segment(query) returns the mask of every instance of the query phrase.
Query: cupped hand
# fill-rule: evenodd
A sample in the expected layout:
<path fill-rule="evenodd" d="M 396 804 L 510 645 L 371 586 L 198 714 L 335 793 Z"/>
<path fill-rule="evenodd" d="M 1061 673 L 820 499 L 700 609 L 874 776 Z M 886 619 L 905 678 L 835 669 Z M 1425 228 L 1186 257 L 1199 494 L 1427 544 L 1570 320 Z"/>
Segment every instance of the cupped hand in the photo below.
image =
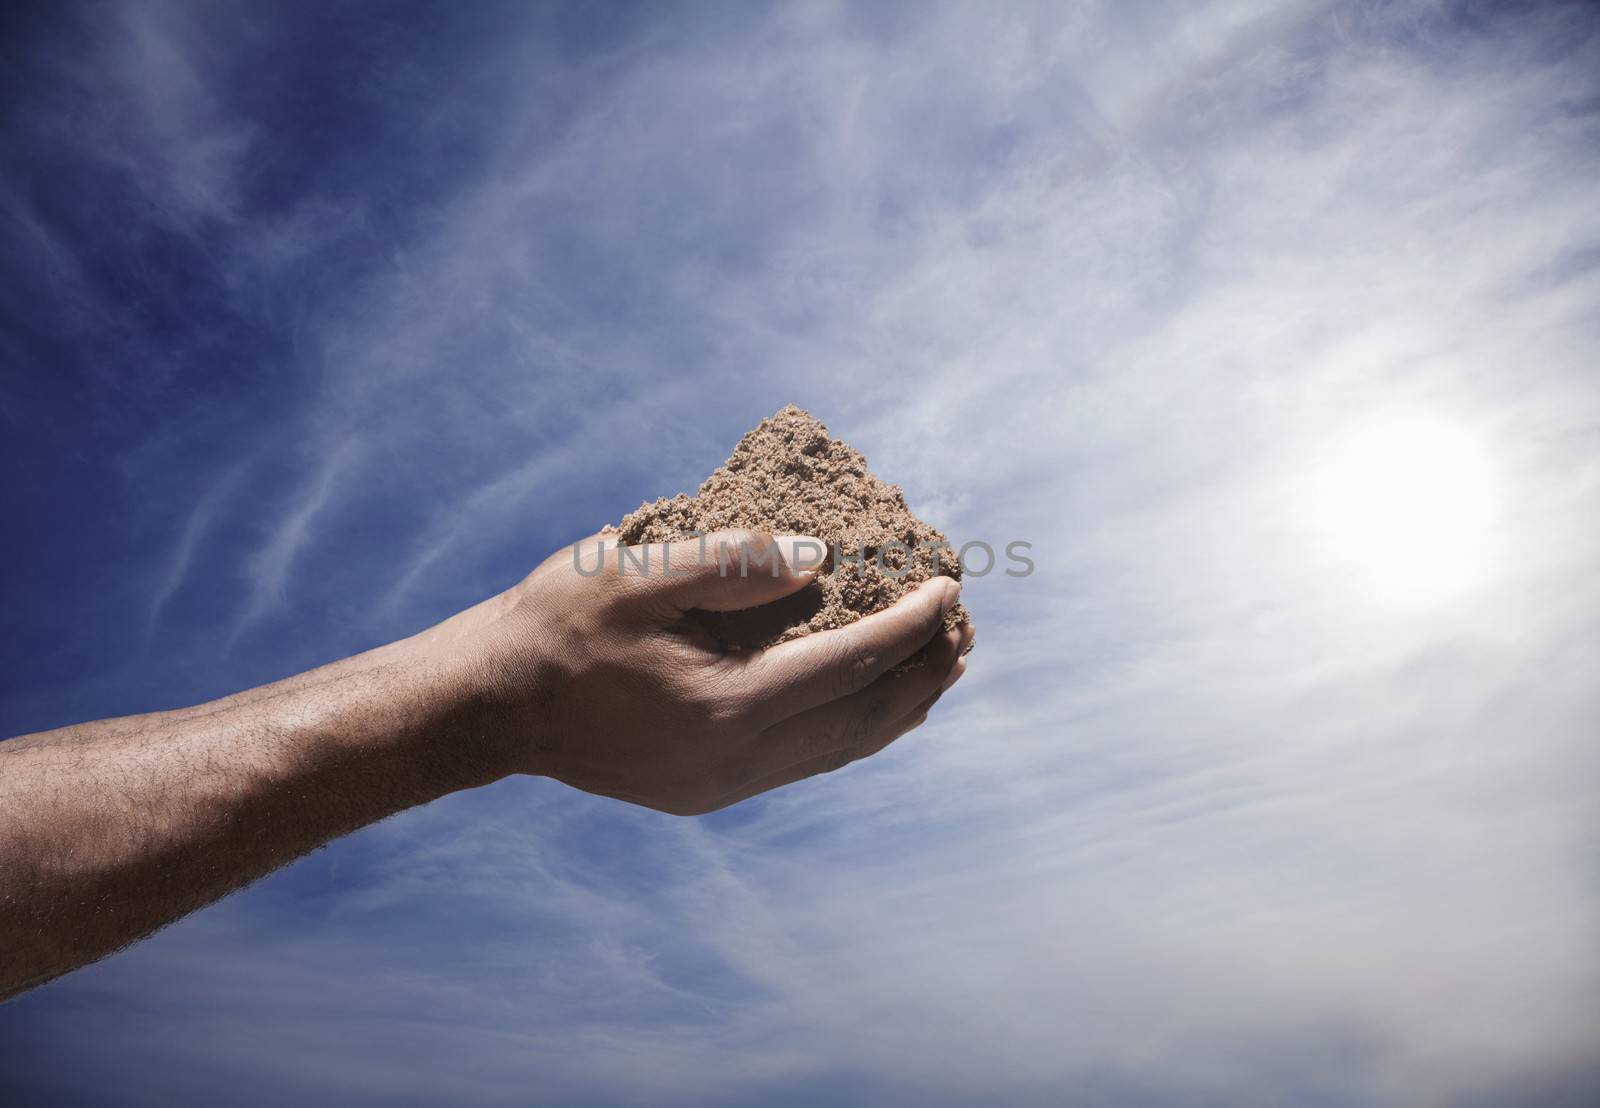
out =
<path fill-rule="evenodd" d="M 729 611 L 762 605 L 807 587 L 823 547 L 818 539 L 723 531 L 698 542 L 626 548 L 620 565 L 614 540 L 591 536 L 554 554 L 518 585 L 437 630 L 456 643 L 469 638 L 483 685 L 492 740 L 506 771 L 549 776 L 583 790 L 680 815 L 703 814 L 875 753 L 923 721 L 934 703 L 964 672 L 971 627 L 941 632 L 943 616 L 959 599 L 958 581 L 934 577 L 890 608 L 846 626 L 755 651 L 726 651 L 689 614 L 692 610 Z M 924 646 L 929 648 L 921 666 L 894 670 Z"/>

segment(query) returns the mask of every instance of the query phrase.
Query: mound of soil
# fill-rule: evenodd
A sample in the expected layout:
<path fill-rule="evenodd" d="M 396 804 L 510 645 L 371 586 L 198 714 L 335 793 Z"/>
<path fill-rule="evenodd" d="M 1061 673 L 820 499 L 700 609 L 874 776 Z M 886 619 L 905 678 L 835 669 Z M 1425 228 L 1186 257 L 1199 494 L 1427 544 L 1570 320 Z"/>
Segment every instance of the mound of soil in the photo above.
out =
<path fill-rule="evenodd" d="M 627 545 L 681 541 L 719 530 L 745 528 L 781 535 L 811 535 L 830 544 L 828 559 L 812 585 L 777 603 L 733 613 L 695 613 L 717 640 L 730 649 L 753 649 L 845 625 L 886 607 L 936 573 L 960 579 L 960 564 L 944 535 L 911 513 L 900 488 L 886 483 L 870 472 L 864 457 L 846 443 L 830 437 L 826 427 L 807 412 L 790 404 L 744 436 L 726 463 L 707 478 L 693 497 L 683 494 L 646 503 L 608 530 Z M 966 609 L 959 604 L 945 616 L 948 629 L 970 622 Z"/>

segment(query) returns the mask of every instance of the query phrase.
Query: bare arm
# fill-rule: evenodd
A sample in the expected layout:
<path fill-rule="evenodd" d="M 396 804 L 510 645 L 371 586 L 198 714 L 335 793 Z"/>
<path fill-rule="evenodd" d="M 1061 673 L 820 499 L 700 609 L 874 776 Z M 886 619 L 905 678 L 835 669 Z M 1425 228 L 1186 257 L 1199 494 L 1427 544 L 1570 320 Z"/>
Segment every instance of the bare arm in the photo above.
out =
<path fill-rule="evenodd" d="M 709 811 L 872 753 L 920 722 L 941 691 L 961 675 L 966 635 L 937 632 L 958 588 L 939 577 L 889 611 L 844 628 L 751 654 L 724 654 L 683 614 L 692 608 L 742 608 L 802 589 L 810 578 L 792 570 L 722 574 L 714 550 L 703 564 L 694 543 L 673 548 L 673 575 L 620 573 L 612 559 L 593 577 L 578 573 L 569 549 L 556 553 L 519 585 L 415 637 L 204 706 L 74 726 L 0 743 L 0 999 L 104 956 L 343 834 L 410 807 L 519 772 L 553 777 L 585 790 L 682 815 Z M 888 670 L 932 640 L 927 664 L 905 674 Z M 761 548 L 766 536 L 728 536 Z"/>

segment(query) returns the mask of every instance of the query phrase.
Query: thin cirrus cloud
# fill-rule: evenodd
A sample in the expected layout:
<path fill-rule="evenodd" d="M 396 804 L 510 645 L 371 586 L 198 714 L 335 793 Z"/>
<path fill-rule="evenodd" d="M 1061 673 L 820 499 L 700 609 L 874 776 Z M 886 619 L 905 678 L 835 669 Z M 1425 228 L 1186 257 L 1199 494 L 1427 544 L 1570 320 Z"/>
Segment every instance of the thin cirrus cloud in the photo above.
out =
<path fill-rule="evenodd" d="M 980 641 L 969 675 L 925 729 L 878 759 L 702 821 L 670 821 L 536 782 L 511 781 L 386 822 L 0 1014 L 24 1082 L 92 1101 L 111 1081 L 153 1102 L 333 1097 L 343 1103 L 974 1103 L 1202 1104 L 1578 1104 L 1600 1087 L 1598 903 L 1588 873 L 1595 757 L 1596 470 L 1596 22 L 1583 7 L 1083 5 L 1032 8 L 825 6 L 621 15 L 613 27 L 504 7 L 418 30 L 377 16 L 329 31 L 364 78 L 316 105 L 355 154 L 324 145 L 319 170 L 278 163 L 317 132 L 239 93 L 237 70 L 306 27 L 243 27 L 207 9 L 125 9 L 138 34 L 94 36 L 111 73 L 60 97 L 138 90 L 112 153 L 79 151 L 161 199 L 147 218 L 201 251 L 226 299 L 191 310 L 196 332 L 134 331 L 119 350 L 170 375 L 164 418 L 121 415 L 116 465 L 169 497 L 110 586 L 151 631 L 151 655 L 102 687 L 163 687 L 219 638 L 235 651 L 200 671 L 217 692 L 421 626 L 513 580 L 547 552 L 651 497 L 691 488 L 754 421 L 790 399 L 814 409 L 954 536 L 1031 543 L 1037 573 L 968 580 Z M 1464 591 L 1417 607 L 1388 603 L 1309 528 L 1324 454 L 1368 420 L 1397 412 L 1465 428 L 1493 471 L 1496 548 Z M 8 185 L 7 202 L 90 327 L 107 314 L 50 217 Z M 270 334 L 259 360 L 232 370 L 211 342 Z M 52 1073 L 71 1049 L 97 1065 Z"/>

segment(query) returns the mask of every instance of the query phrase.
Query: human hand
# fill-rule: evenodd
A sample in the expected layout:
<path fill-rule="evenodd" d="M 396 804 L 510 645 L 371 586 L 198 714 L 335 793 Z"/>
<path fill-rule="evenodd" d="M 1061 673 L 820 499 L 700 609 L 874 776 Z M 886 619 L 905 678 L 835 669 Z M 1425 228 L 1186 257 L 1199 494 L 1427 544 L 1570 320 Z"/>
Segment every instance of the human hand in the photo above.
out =
<path fill-rule="evenodd" d="M 942 619 L 960 591 L 954 580 L 938 577 L 891 608 L 850 625 L 758 651 L 726 652 L 688 612 L 750 608 L 796 592 L 808 584 L 791 553 L 800 545 L 753 534 L 726 534 L 671 546 L 673 574 L 662 574 L 664 546 L 627 548 L 656 572 L 621 572 L 613 555 L 590 577 L 564 548 L 510 590 L 412 637 L 204 705 L 76 725 L 5 741 L 0 786 L 0 968 L 0 999 L 97 959 L 341 835 L 442 795 L 518 772 L 550 776 L 581 789 L 676 814 L 704 813 L 871 754 L 921 722 L 941 691 L 962 675 L 970 629 L 941 633 Z M 719 549 L 744 542 L 750 572 L 722 574 Z M 926 645 L 926 663 L 903 673 L 891 668 Z"/>
<path fill-rule="evenodd" d="M 959 599 L 959 582 L 938 576 L 885 610 L 850 625 L 755 651 L 725 651 L 687 614 L 693 609 L 727 612 L 767 603 L 805 588 L 813 574 L 797 567 L 821 559 L 820 540 L 727 531 L 696 541 L 627 549 L 631 559 L 644 552 L 646 571 L 631 561 L 620 570 L 614 541 L 595 536 L 578 543 L 580 564 L 569 546 L 553 555 L 516 587 L 458 618 L 448 635 L 457 651 L 466 641 L 481 679 L 491 741 L 505 770 L 552 777 L 577 788 L 674 814 L 702 814 L 870 755 L 923 722 L 933 702 L 963 674 L 971 627 L 941 633 L 942 617 Z M 925 664 L 905 671 L 890 671 L 927 644 Z M 749 554 L 748 575 L 741 575 L 740 543 Z M 718 548 L 734 552 L 725 562 Z"/>

